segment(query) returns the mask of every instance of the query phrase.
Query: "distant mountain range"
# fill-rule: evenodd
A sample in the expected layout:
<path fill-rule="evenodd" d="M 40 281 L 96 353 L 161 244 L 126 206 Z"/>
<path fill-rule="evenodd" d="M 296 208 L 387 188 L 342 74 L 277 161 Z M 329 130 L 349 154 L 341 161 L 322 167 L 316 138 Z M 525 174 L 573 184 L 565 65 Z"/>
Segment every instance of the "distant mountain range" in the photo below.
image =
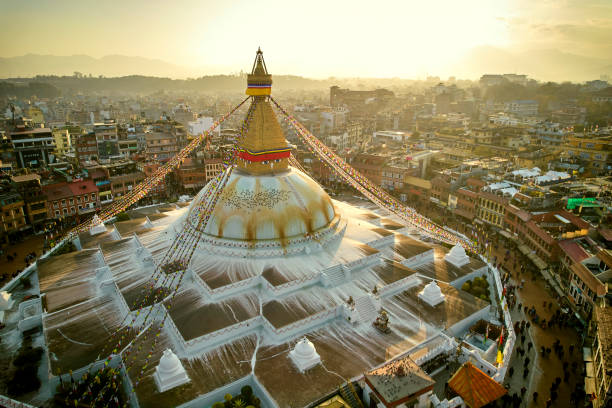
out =
<path fill-rule="evenodd" d="M 554 49 L 540 50 L 514 51 L 488 46 L 480 46 L 472 49 L 453 64 L 452 74 L 458 78 L 471 78 L 475 79 L 480 76 L 473 73 L 488 74 L 498 74 L 509 73 L 526 74 L 531 78 L 544 81 L 553 81 L 560 82 L 567 81 L 580 82 L 597 79 L 603 74 L 612 76 L 612 58 L 602 59 L 588 57 L 567 53 Z"/>
<path fill-rule="evenodd" d="M 514 51 L 488 46 L 481 46 L 473 49 L 460 58 L 444 67 L 443 71 L 460 79 L 478 79 L 482 74 L 509 73 L 517 73 L 526 74 L 532 78 L 545 81 L 568 81 L 581 82 L 598 78 L 603 74 L 612 76 L 612 58 L 593 58 L 567 53 L 554 49 L 534 51 Z M 157 59 L 117 55 L 112 55 L 96 58 L 85 55 L 61 56 L 28 54 L 23 56 L 0 58 L 0 78 L 31 77 L 38 75 L 72 75 L 76 72 L 86 75 L 113 77 L 132 75 L 178 78 L 199 77 L 210 74 L 209 70 L 203 68 L 191 68 L 177 65 Z"/>
<path fill-rule="evenodd" d="M 96 58 L 85 55 L 61 56 L 28 54 L 23 56 L 0 58 L 0 78 L 23 77 L 32 77 L 38 75 L 72 75 L 77 72 L 87 75 L 113 77 L 132 75 L 155 76 L 159 77 L 182 78 L 193 76 L 201 76 L 205 73 L 156 59 L 118 55 L 112 55 Z"/>

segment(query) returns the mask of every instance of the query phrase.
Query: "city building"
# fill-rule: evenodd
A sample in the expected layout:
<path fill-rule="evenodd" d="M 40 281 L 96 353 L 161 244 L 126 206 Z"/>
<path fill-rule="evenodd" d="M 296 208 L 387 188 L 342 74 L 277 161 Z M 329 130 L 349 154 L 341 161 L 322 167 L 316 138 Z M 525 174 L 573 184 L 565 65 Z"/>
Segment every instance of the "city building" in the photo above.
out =
<path fill-rule="evenodd" d="M 44 229 L 47 216 L 46 197 L 43 193 L 42 187 L 40 182 L 41 178 L 38 174 L 32 173 L 30 174 L 20 175 L 11 177 L 11 181 L 22 198 L 24 202 L 24 210 L 28 224 L 32 226 L 34 232 L 38 232 Z"/>
<path fill-rule="evenodd" d="M 55 157 L 54 152 L 56 148 L 54 138 L 51 129 L 47 128 L 28 128 L 23 125 L 18 125 L 13 132 L 10 133 L 10 138 L 12 142 L 17 162 L 18 167 L 22 168 L 29 167 L 36 168 L 50 164 L 55 162 Z"/>
<path fill-rule="evenodd" d="M 98 159 L 98 146 L 96 136 L 94 132 L 90 132 L 79 135 L 77 140 L 76 147 L 76 157 L 80 166 L 85 167 L 87 163 Z"/>
<path fill-rule="evenodd" d="M 187 122 L 187 132 L 190 137 L 194 137 L 204 133 L 212 127 L 214 121 L 212 117 L 204 116 L 199 116 L 196 120 Z"/>
<path fill-rule="evenodd" d="M 146 161 L 156 161 L 163 162 L 167 161 L 178 153 L 179 147 L 177 144 L 176 137 L 169 133 L 155 132 L 153 133 L 148 133 L 145 135 L 146 143 L 146 148 L 145 153 Z"/>
<path fill-rule="evenodd" d="M 18 192 L 14 191 L 10 185 L 5 184 L 0 187 L 0 217 L 1 221 L 0 226 L 0 244 L 6 244 L 14 242 L 21 232 L 30 227 L 26 223 L 24 208 L 24 201 Z"/>
<path fill-rule="evenodd" d="M 594 137 L 584 137 L 572 136 L 567 138 L 567 144 L 565 145 L 564 154 L 571 160 L 576 160 L 582 162 L 592 175 L 599 175 L 608 174 L 612 168 L 612 136 Z"/>
<path fill-rule="evenodd" d="M 119 141 L 117 129 L 117 125 L 113 122 L 109 121 L 110 122 L 98 123 L 93 124 L 93 133 L 94 131 L 97 147 L 97 156 L 99 160 L 119 156 Z"/>
<path fill-rule="evenodd" d="M 538 112 L 539 102 L 532 100 L 515 100 L 510 102 L 506 103 L 505 107 L 504 112 L 516 115 L 520 117 L 529 116 L 537 116 Z"/>
<path fill-rule="evenodd" d="M 72 182 L 64 182 L 45 185 L 42 187 L 43 193 L 47 199 L 47 217 L 51 219 L 62 219 L 70 217 L 77 217 L 86 214 L 95 212 L 100 206 L 98 193 L 98 189 L 92 180 L 77 180 Z"/>
<path fill-rule="evenodd" d="M 590 326 L 591 340 L 590 348 L 585 349 L 585 361 L 586 365 L 585 386 L 585 391 L 594 408 L 603 408 L 608 407 L 612 398 L 612 308 L 607 305 L 605 306 L 596 306 L 593 313 L 593 319 Z"/>
<path fill-rule="evenodd" d="M 139 183 L 146 177 L 143 172 L 138 170 L 138 165 L 132 161 L 119 161 L 104 166 L 105 171 L 107 172 L 113 197 L 116 199 L 124 195 L 135 187 Z"/>
<path fill-rule="evenodd" d="M 56 128 L 52 130 L 52 134 L 55 142 L 55 150 L 54 152 L 57 156 L 62 157 L 68 152 L 72 150 L 72 140 L 69 133 L 68 129 L 62 129 Z"/>
<path fill-rule="evenodd" d="M 504 224 L 504 220 L 506 211 L 506 207 L 509 202 L 509 199 L 500 195 L 491 192 L 481 191 L 478 195 L 478 218 L 486 223 L 503 230 Z"/>

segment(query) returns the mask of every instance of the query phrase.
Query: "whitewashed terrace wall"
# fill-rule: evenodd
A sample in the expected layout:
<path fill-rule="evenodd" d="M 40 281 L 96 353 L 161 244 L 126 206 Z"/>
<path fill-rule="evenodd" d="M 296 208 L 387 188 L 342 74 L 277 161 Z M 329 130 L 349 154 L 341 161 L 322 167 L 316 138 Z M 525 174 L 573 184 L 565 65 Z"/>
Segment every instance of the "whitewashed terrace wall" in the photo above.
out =
<path fill-rule="evenodd" d="M 263 324 L 261 316 L 257 316 L 234 324 L 221 329 L 187 341 L 185 341 L 185 351 L 189 354 L 196 354 L 208 349 L 227 342 L 247 335 L 260 328 Z"/>
<path fill-rule="evenodd" d="M 225 394 L 229 393 L 234 396 L 239 395 L 241 388 L 247 385 L 251 386 L 254 394 L 256 396 L 260 399 L 262 408 L 279 408 L 276 403 L 265 389 L 259 382 L 253 374 L 251 374 L 218 388 L 206 394 L 200 396 L 190 401 L 180 405 L 176 408 L 198 408 L 209 407 L 216 402 L 223 402 Z"/>
<path fill-rule="evenodd" d="M 279 328 L 274 327 L 267 319 L 263 319 L 265 331 L 274 340 L 279 343 L 306 333 L 315 327 L 334 320 L 343 317 L 343 306 L 338 306 L 333 308 L 324 310 L 308 317 Z"/>
<path fill-rule="evenodd" d="M 414 256 L 410 258 L 404 259 L 401 263 L 402 265 L 413 268 L 422 265 L 426 263 L 434 262 L 434 249 L 429 250 L 424 252 L 420 254 Z"/>
<path fill-rule="evenodd" d="M 379 296 L 384 297 L 389 297 L 393 296 L 398 293 L 408 289 L 416 286 L 420 284 L 421 282 L 417 274 L 414 274 L 407 277 L 401 279 L 390 284 L 384 286 L 378 290 Z"/>

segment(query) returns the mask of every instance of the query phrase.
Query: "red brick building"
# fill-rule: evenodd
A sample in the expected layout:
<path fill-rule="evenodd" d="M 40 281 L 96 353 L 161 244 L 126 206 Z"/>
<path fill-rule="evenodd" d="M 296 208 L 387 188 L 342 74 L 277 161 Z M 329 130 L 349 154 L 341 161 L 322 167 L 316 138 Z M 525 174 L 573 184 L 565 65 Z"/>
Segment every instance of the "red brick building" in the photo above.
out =
<path fill-rule="evenodd" d="M 80 180 L 72 182 L 65 182 L 46 185 L 42 187 L 44 193 L 47 197 L 47 214 L 48 218 L 56 218 L 56 219 L 90 213 L 98 209 L 100 205 L 99 201 L 98 188 L 92 180 Z"/>

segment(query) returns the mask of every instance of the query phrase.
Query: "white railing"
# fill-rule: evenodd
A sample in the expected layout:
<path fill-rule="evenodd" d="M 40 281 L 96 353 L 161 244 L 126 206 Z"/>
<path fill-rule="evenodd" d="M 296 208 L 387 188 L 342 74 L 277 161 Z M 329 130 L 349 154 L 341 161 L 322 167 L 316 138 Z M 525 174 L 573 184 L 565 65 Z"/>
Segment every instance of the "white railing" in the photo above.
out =
<path fill-rule="evenodd" d="M 378 290 L 380 296 L 388 297 L 393 295 L 399 292 L 417 285 L 421 283 L 416 274 L 410 276 L 403 278 L 392 283 L 384 286 Z"/>
<path fill-rule="evenodd" d="M 0 395 L 0 406 L 10 408 L 35 408 L 34 406 L 18 401 L 12 399 L 8 397 Z"/>

